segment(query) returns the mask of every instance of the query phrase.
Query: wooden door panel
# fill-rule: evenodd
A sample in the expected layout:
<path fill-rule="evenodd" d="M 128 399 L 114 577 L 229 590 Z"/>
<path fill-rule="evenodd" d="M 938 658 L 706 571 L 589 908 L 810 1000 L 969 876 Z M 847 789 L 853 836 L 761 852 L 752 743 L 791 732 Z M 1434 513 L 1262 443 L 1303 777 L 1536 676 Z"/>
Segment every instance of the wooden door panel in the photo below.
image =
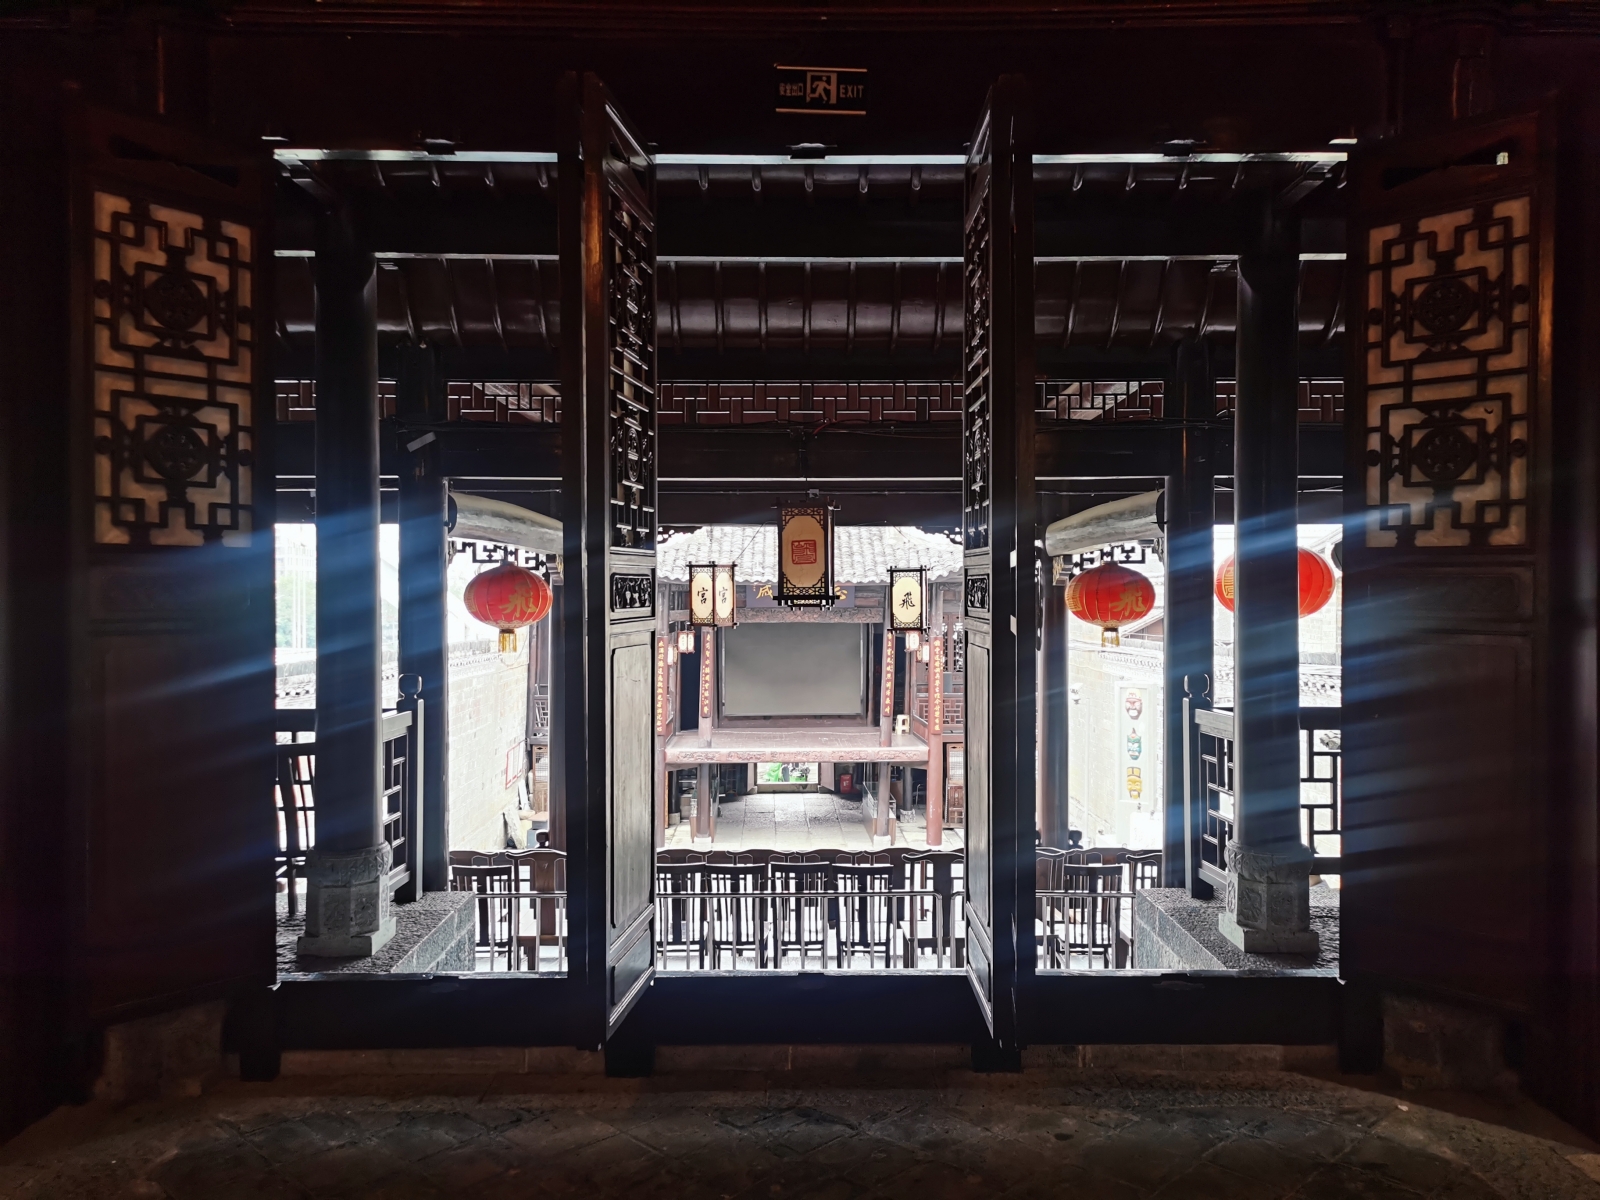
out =
<path fill-rule="evenodd" d="M 1019 934 L 1019 920 L 1032 909 L 1033 868 L 1021 858 L 1031 853 L 1034 804 L 1033 504 L 1032 161 L 1022 80 L 1005 76 L 990 92 L 968 152 L 964 213 L 963 618 L 967 642 L 965 716 L 966 772 L 966 905 L 969 977 L 994 1041 L 984 1056 L 996 1064 L 1020 1064 L 1019 989 L 1031 965 L 1032 937 Z"/>
<path fill-rule="evenodd" d="M 1549 157 L 1536 114 L 1466 124 L 1426 137 L 1375 143 L 1351 159 L 1356 211 L 1350 231 L 1352 333 L 1346 496 L 1343 735 L 1345 819 L 1341 952 L 1343 973 L 1524 1010 L 1533 1002 L 1545 961 L 1544 840 L 1552 798 L 1541 784 L 1547 719 L 1541 677 L 1547 626 L 1549 481 L 1555 466 L 1549 441 L 1552 213 Z"/>
<path fill-rule="evenodd" d="M 570 141 L 560 158 L 563 327 L 582 334 L 562 341 L 564 392 L 578 401 L 564 405 L 564 568 L 563 645 L 566 658 L 563 754 L 573 864 L 574 964 L 599 1009 L 601 1038 L 612 1035 L 653 978 L 653 941 L 655 692 L 653 684 L 656 578 L 656 387 L 654 165 L 601 80 L 588 74 L 568 78 L 565 103 L 571 105 Z"/>
<path fill-rule="evenodd" d="M 1346 843 L 1357 846 L 1361 868 L 1346 889 L 1346 902 L 1362 931 L 1382 928 L 1382 939 L 1357 939 L 1363 968 L 1399 978 L 1426 979 L 1438 985 L 1518 1006 L 1527 1004 L 1534 963 L 1538 882 L 1529 836 L 1534 797 L 1527 768 L 1532 759 L 1528 703 L 1532 682 L 1532 638 L 1515 635 L 1422 634 L 1392 647 L 1387 659 L 1394 682 L 1380 720 L 1364 726 L 1363 771 L 1374 781 L 1346 811 Z"/>
<path fill-rule="evenodd" d="M 642 641 L 613 650 L 611 735 L 612 739 L 612 772 L 610 838 L 610 923 L 613 934 L 632 925 L 651 906 L 653 831 L 651 813 L 653 766 L 653 708 L 651 644 Z"/>
<path fill-rule="evenodd" d="M 263 450 L 258 413 L 267 388 L 258 345 L 257 316 L 271 301 L 263 292 L 269 161 L 160 124 L 86 107 L 73 122 L 74 370 L 78 400 L 75 508 L 83 544 L 83 607 L 77 614 L 82 850 L 81 972 L 86 1017 L 97 1022 L 270 982 L 275 973 L 273 891 L 273 564 L 270 515 L 254 485 Z"/>

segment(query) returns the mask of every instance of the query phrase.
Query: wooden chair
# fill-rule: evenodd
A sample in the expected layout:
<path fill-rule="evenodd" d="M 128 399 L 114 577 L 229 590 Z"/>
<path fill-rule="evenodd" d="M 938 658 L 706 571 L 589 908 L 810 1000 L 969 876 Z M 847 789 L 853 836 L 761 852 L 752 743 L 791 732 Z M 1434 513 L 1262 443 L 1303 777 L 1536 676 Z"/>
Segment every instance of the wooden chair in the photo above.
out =
<path fill-rule="evenodd" d="M 944 967 L 949 956 L 949 967 L 964 968 L 965 939 L 957 935 L 960 911 L 956 897 L 956 867 L 964 862 L 964 854 L 953 851 L 930 850 L 909 852 L 902 860 L 906 889 L 912 892 L 934 892 L 933 897 L 919 896 L 912 897 L 916 950 L 932 952 L 937 966 Z"/>
<path fill-rule="evenodd" d="M 720 970 L 723 952 L 730 954 L 732 968 L 736 969 L 740 957 L 747 955 L 755 958 L 759 967 L 766 967 L 768 951 L 766 929 L 770 914 L 770 902 L 766 889 L 768 867 L 753 864 L 715 865 L 708 862 L 703 869 L 704 891 L 709 894 L 706 902 L 705 939 L 712 970 Z"/>
<path fill-rule="evenodd" d="M 1123 867 L 1121 862 L 1079 865 L 1063 864 L 1061 868 L 1063 896 L 1054 917 L 1064 943 L 1065 966 L 1070 967 L 1073 956 L 1084 956 L 1090 969 L 1098 965 L 1108 968 L 1126 966 L 1125 943 L 1121 933 Z"/>
<path fill-rule="evenodd" d="M 787 859 L 774 858 L 768 865 L 769 888 L 772 898 L 772 919 L 774 966 L 782 967 L 790 954 L 799 953 L 800 969 L 805 970 L 811 952 L 815 951 L 819 967 L 825 963 L 829 922 L 829 906 L 823 895 L 833 890 L 833 865 L 822 861 L 818 854 L 790 855 Z"/>
<path fill-rule="evenodd" d="M 315 845 L 315 807 L 314 802 L 315 742 L 278 744 L 274 796 L 279 838 L 278 871 L 286 881 L 288 916 L 297 916 L 299 905 L 297 879 L 304 871 L 307 853 Z"/>
<path fill-rule="evenodd" d="M 537 973 L 541 971 L 541 946 L 558 946 L 558 963 L 565 964 L 567 934 L 565 916 L 566 880 L 566 855 L 563 851 L 541 848 L 532 850 L 508 851 L 504 856 L 512 870 L 513 890 L 519 894 L 512 907 L 513 934 L 522 957 L 529 969 Z M 533 933 L 522 932 L 524 914 L 529 918 Z"/>
<path fill-rule="evenodd" d="M 894 868 L 887 863 L 879 865 L 840 864 L 834 866 L 835 887 L 840 894 L 838 902 L 836 948 L 837 964 L 842 968 L 847 954 L 853 967 L 858 954 L 866 952 L 868 969 L 877 964 L 880 953 L 884 968 L 890 967 L 896 923 L 893 917 L 896 899 L 893 884 Z"/>
<path fill-rule="evenodd" d="M 1159 850 L 1131 852 L 1125 857 L 1130 877 L 1130 890 L 1136 891 L 1151 888 L 1158 888 L 1162 886 L 1163 863 L 1163 852 Z"/>
<path fill-rule="evenodd" d="M 668 967 L 671 953 L 681 953 L 687 969 L 691 955 L 698 956 L 699 966 L 704 969 L 707 948 L 705 939 L 706 901 L 684 894 L 702 892 L 705 866 L 701 855 L 695 855 L 697 862 L 658 862 L 655 875 L 656 889 L 656 932 L 657 962 L 664 969 Z"/>
<path fill-rule="evenodd" d="M 514 968 L 514 902 L 508 894 L 513 890 L 512 868 L 502 855 L 493 856 L 501 860 L 493 863 L 488 855 L 474 854 L 476 861 L 470 864 L 455 864 L 451 866 L 451 890 L 474 892 L 478 895 L 475 945 L 489 950 L 490 966 L 492 970 L 498 955 L 503 949 L 507 958 L 507 970 Z"/>

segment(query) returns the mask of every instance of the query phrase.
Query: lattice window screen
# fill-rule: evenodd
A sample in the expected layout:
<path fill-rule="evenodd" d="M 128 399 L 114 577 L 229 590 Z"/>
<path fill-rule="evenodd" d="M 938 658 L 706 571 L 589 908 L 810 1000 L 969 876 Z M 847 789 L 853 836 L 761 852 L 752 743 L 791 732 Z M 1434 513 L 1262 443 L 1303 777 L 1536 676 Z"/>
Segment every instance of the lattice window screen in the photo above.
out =
<path fill-rule="evenodd" d="M 249 226 L 98 189 L 93 194 L 93 330 L 91 367 L 94 403 L 95 542 L 144 546 L 197 546 L 209 541 L 245 546 L 252 530 L 253 417 L 255 344 L 252 308 L 254 241 Z"/>
<path fill-rule="evenodd" d="M 1532 200 L 1527 195 L 1371 228 L 1367 235 L 1366 405 L 1367 427 L 1366 496 L 1369 517 L 1366 541 L 1372 547 L 1522 546 L 1528 543 L 1530 400 L 1533 384 Z"/>

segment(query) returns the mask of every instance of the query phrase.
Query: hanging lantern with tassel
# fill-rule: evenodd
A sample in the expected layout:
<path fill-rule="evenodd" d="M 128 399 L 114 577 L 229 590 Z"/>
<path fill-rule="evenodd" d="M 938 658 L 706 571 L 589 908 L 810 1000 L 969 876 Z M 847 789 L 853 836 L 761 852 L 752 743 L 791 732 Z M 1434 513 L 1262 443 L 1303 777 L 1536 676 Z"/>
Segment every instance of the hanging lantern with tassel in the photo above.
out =
<path fill-rule="evenodd" d="M 1116 563 L 1105 563 L 1073 577 L 1067 585 L 1065 600 L 1068 610 L 1080 619 L 1100 627 L 1102 631 L 1102 644 L 1120 645 L 1120 628 L 1144 617 L 1153 609 L 1155 598 L 1152 582 L 1142 574 Z"/>
<path fill-rule="evenodd" d="M 1332 598 L 1335 587 L 1335 577 L 1332 567 L 1320 556 L 1306 548 L 1299 548 L 1297 554 L 1298 580 L 1298 615 L 1303 618 L 1320 611 Z M 1215 576 L 1214 591 L 1217 599 L 1230 612 L 1235 611 L 1235 556 L 1230 554 L 1219 567 Z"/>
<path fill-rule="evenodd" d="M 511 653 L 517 650 L 516 629 L 536 624 L 550 612 L 553 592 L 540 575 L 510 561 L 475 576 L 467 585 L 464 595 L 465 606 L 473 619 L 498 628 L 500 653 Z"/>

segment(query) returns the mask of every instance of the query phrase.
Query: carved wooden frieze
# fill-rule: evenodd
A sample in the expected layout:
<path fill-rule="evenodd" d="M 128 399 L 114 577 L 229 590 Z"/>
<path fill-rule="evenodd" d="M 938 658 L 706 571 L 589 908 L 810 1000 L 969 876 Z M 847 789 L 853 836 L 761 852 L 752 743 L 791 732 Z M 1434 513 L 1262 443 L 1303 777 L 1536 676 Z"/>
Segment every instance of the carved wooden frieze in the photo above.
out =
<path fill-rule="evenodd" d="M 628 613 L 632 615 L 650 615 L 654 613 L 655 590 L 654 573 L 644 574 L 616 572 L 611 575 L 610 601 L 612 613 Z"/>

